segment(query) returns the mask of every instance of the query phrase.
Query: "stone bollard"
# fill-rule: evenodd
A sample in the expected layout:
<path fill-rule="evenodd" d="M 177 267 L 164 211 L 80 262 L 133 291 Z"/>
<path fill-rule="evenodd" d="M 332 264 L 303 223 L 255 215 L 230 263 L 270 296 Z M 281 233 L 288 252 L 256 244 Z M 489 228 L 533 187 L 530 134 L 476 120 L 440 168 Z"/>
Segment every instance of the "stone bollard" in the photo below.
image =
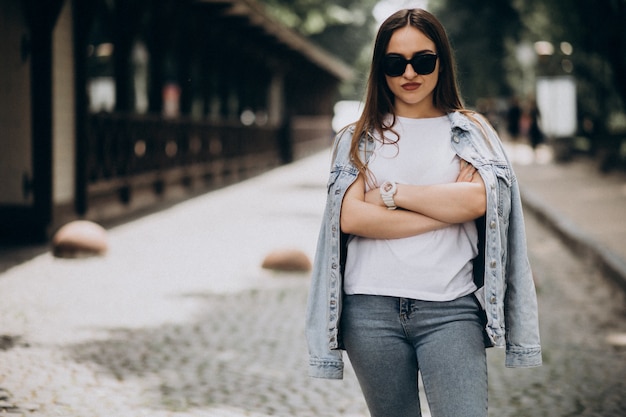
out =
<path fill-rule="evenodd" d="M 92 256 L 100 256 L 105 254 L 108 249 L 108 242 L 106 230 L 98 224 L 84 220 L 77 220 L 66 224 L 59 229 L 52 238 L 53 256 L 61 258 L 82 258 Z"/>
<path fill-rule="evenodd" d="M 312 265 L 308 256 L 303 251 L 292 249 L 279 249 L 271 252 L 264 258 L 261 268 L 279 271 L 292 272 L 307 272 L 311 270 Z"/>

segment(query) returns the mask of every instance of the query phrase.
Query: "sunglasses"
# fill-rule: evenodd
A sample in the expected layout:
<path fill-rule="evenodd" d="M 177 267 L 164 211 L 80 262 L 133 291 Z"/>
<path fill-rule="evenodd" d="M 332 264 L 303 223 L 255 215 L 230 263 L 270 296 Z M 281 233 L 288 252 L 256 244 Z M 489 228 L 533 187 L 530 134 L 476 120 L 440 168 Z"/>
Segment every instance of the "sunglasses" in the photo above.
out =
<path fill-rule="evenodd" d="M 383 59 L 383 70 L 385 74 L 391 77 L 395 77 L 403 75 L 408 64 L 410 63 L 416 73 L 422 75 L 427 75 L 432 73 L 435 69 L 438 56 L 437 54 L 429 53 L 420 53 L 415 55 L 409 60 L 398 54 L 392 54 L 386 55 Z"/>

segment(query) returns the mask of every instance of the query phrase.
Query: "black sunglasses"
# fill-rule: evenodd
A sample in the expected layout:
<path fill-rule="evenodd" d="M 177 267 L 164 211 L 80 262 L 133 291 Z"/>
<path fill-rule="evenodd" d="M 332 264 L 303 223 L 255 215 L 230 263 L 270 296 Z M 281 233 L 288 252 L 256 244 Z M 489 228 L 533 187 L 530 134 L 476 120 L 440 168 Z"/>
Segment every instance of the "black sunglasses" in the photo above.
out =
<path fill-rule="evenodd" d="M 427 75 L 432 73 L 435 69 L 438 56 L 437 54 L 429 53 L 417 53 L 409 60 L 398 54 L 392 54 L 386 55 L 383 59 L 383 70 L 385 74 L 391 77 L 395 77 L 403 75 L 408 64 L 410 63 L 416 73 L 422 75 Z"/>

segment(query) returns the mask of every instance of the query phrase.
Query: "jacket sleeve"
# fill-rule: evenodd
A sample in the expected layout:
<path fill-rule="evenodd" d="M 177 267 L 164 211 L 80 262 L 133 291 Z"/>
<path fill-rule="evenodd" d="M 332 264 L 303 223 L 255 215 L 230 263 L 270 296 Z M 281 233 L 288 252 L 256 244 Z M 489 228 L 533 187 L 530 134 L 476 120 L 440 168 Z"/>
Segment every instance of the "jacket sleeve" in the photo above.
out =
<path fill-rule="evenodd" d="M 510 367 L 532 367 L 541 365 L 542 361 L 538 320 L 538 309 L 536 293 L 533 276 L 528 257 L 524 220 L 519 187 L 514 173 L 511 191 L 511 210 L 509 218 L 508 239 L 507 238 L 508 254 L 506 276 L 505 313 L 506 329 L 506 355 L 505 366 Z"/>
<path fill-rule="evenodd" d="M 339 210 L 342 194 L 335 193 L 334 184 L 337 178 L 338 172 L 331 168 L 331 173 L 327 187 L 327 201 L 319 234 L 312 274 L 307 307 L 305 328 L 309 354 L 309 376 L 318 378 L 337 379 L 342 379 L 344 366 L 341 350 L 339 346 L 338 324 L 341 310 L 341 292 L 342 272 L 340 266 L 340 254 L 339 247 L 340 243 Z M 338 134 L 333 147 L 333 167 L 337 158 L 347 158 L 351 136 L 351 132 L 346 129 Z"/>

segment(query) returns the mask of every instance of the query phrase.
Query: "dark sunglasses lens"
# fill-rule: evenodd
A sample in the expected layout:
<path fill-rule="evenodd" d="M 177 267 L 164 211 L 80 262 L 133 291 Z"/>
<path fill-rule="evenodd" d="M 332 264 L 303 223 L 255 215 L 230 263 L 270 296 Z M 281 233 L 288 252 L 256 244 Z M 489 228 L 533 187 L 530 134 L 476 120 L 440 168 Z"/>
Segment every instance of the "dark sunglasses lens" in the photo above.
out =
<path fill-rule="evenodd" d="M 409 61 L 400 56 L 386 56 L 383 61 L 383 69 L 386 75 L 393 77 L 399 76 L 403 74 Z"/>
<path fill-rule="evenodd" d="M 431 54 L 425 54 L 423 55 L 418 55 L 413 57 L 410 62 L 415 72 L 422 75 L 427 75 L 432 73 L 436 67 L 437 55 Z"/>

